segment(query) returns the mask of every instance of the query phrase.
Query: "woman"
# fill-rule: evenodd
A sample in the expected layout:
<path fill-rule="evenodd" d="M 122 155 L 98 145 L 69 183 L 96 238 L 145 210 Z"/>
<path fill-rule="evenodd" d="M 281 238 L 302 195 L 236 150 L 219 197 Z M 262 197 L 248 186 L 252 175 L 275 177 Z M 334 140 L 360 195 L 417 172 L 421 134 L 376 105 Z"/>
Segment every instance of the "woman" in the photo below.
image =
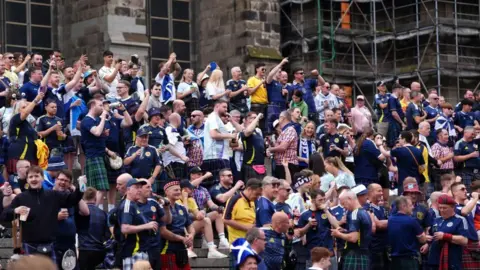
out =
<path fill-rule="evenodd" d="M 15 72 L 17 74 L 18 78 L 18 87 L 22 87 L 24 79 L 24 75 L 25 73 L 28 69 L 26 66 L 28 62 L 29 62 L 31 58 L 31 54 L 27 54 L 24 58 L 21 52 L 16 52 L 13 54 L 14 58 L 14 62 L 11 68 L 11 71 Z"/>
<path fill-rule="evenodd" d="M 309 160 L 311 155 L 316 152 L 318 145 L 315 138 L 315 131 L 316 129 L 314 121 L 309 121 L 305 126 L 301 133 L 299 140 L 298 147 L 298 154 L 299 168 L 300 170 L 304 169 L 309 168 Z"/>
<path fill-rule="evenodd" d="M 332 176 L 330 177 L 322 177 L 321 186 L 321 190 L 328 190 L 332 181 L 334 181 L 337 189 L 344 186 L 351 188 L 355 186 L 355 182 L 353 174 L 342 162 L 338 157 L 327 157 L 324 162 L 325 168 L 327 172 Z"/>
<path fill-rule="evenodd" d="M 308 118 L 308 106 L 303 100 L 303 94 L 301 90 L 295 90 L 293 93 L 292 97 L 292 101 L 290 103 L 290 107 L 291 109 L 298 108 L 300 109 L 302 117 L 304 117 Z"/>
<path fill-rule="evenodd" d="M 225 84 L 223 78 L 223 73 L 221 70 L 217 69 L 212 72 L 212 73 L 207 83 L 206 87 L 206 91 L 207 99 L 209 100 L 209 104 L 212 108 L 216 100 L 223 100 L 228 101 L 229 99 L 230 90 L 225 91 Z"/>
<path fill-rule="evenodd" d="M 38 165 L 37 152 L 35 141 L 38 137 L 36 131 L 28 121 L 26 121 L 28 116 L 44 97 L 44 92 L 40 92 L 35 98 L 33 102 L 28 102 L 24 100 L 18 101 L 13 108 L 13 115 L 11 119 L 8 132 L 10 140 L 10 145 L 8 149 L 8 156 L 7 171 L 10 175 L 16 173 L 16 164 L 18 160 L 24 159 L 29 161 L 33 165 Z"/>
<path fill-rule="evenodd" d="M 200 109 L 199 100 L 200 95 L 199 88 L 197 83 L 193 82 L 193 77 L 194 73 L 192 69 L 185 69 L 180 82 L 177 88 L 177 98 L 182 99 L 185 103 L 186 107 L 186 111 L 187 121 L 190 122 L 190 118 L 191 112 L 195 111 Z"/>
<path fill-rule="evenodd" d="M 199 88 L 199 103 L 201 110 L 205 109 L 208 105 L 208 99 L 206 96 L 206 86 L 208 82 L 209 76 L 209 75 L 205 74 L 211 69 L 210 65 L 211 64 L 207 65 L 205 69 L 197 75 L 197 79 L 196 81 Z"/>
<path fill-rule="evenodd" d="M 372 183 L 380 184 L 384 188 L 388 188 L 388 180 L 384 183 L 379 183 L 379 174 L 385 160 L 385 157 L 378 148 L 375 142 L 379 139 L 382 144 L 383 142 L 383 138 L 379 133 L 376 138 L 373 142 L 374 137 L 373 128 L 367 128 L 362 135 L 358 140 L 354 152 L 354 158 L 355 168 L 354 172 L 355 176 L 355 182 L 358 184 L 363 184 L 367 186 Z"/>
<path fill-rule="evenodd" d="M 58 153 L 63 153 L 63 144 L 68 136 L 62 131 L 64 130 L 63 123 L 62 119 L 56 116 L 57 110 L 57 105 L 55 101 L 48 99 L 46 102 L 46 114 L 38 118 L 36 124 L 36 130 L 40 136 L 42 138 L 49 148 L 51 154 L 53 149 L 58 149 Z"/>
<path fill-rule="evenodd" d="M 18 102 L 17 99 L 20 100 L 22 99 L 15 93 L 10 92 L 6 99 L 6 106 L 2 108 L 0 108 L 0 117 L 2 126 L 2 130 L 6 133 L 7 137 L 11 118 L 13 114 L 13 109 L 14 105 Z M 35 124 L 36 119 L 32 115 L 28 115 L 27 121 L 33 125 Z"/>
<path fill-rule="evenodd" d="M 435 190 L 438 190 L 440 187 L 440 177 L 445 174 L 449 174 L 453 173 L 454 165 L 453 159 L 454 155 L 453 148 L 448 145 L 449 139 L 449 133 L 446 129 L 442 129 L 437 131 L 437 142 L 432 146 L 431 151 L 433 156 L 437 161 L 440 168 L 433 168 L 433 175 L 435 187 Z"/>

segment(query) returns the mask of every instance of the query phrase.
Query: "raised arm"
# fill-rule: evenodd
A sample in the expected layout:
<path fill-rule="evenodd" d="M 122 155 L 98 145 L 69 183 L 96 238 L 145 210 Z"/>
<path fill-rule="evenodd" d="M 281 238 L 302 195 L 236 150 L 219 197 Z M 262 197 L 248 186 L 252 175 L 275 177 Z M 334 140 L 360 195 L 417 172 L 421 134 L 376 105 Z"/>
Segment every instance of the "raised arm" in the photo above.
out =
<path fill-rule="evenodd" d="M 31 58 L 31 56 L 32 55 L 28 54 L 24 57 L 24 60 L 20 65 L 15 68 L 14 72 L 18 74 L 20 72 L 24 70 L 26 65 Z"/>
<path fill-rule="evenodd" d="M 26 119 L 38 104 L 43 99 L 45 95 L 44 93 L 39 91 L 38 94 L 33 101 L 33 102 L 28 103 L 27 107 L 25 109 L 20 111 L 20 118 L 23 122 Z"/>
<path fill-rule="evenodd" d="M 267 76 L 266 81 L 267 84 L 270 84 L 273 80 L 275 76 L 282 67 L 284 64 L 288 63 L 288 58 L 284 58 L 280 63 L 271 70 Z"/>

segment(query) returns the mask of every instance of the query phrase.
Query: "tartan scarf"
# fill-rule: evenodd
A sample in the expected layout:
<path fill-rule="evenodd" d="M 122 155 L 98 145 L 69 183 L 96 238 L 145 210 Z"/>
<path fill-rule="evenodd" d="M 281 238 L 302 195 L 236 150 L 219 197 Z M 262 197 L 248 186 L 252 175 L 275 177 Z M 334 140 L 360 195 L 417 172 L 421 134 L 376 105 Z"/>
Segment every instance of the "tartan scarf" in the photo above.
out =
<path fill-rule="evenodd" d="M 441 249 L 440 255 L 439 270 L 448 270 L 449 268 L 448 258 L 449 256 L 449 242 L 443 241 L 443 246 Z"/>

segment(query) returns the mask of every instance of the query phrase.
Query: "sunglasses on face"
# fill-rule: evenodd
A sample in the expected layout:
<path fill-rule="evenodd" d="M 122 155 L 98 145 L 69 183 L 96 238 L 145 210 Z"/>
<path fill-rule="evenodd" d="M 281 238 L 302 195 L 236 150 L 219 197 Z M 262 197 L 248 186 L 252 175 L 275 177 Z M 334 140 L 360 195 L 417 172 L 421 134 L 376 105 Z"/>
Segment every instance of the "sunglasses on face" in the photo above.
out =
<path fill-rule="evenodd" d="M 13 59 L 15 57 L 12 56 L 10 56 L 6 58 L 10 59 Z"/>
<path fill-rule="evenodd" d="M 261 71 L 265 72 L 266 70 L 266 68 L 261 68 Z"/>
<path fill-rule="evenodd" d="M 200 116 L 198 115 L 191 115 L 191 118 L 198 117 Z"/>
<path fill-rule="evenodd" d="M 230 174 L 227 174 L 222 176 L 226 177 L 232 177 L 234 175 Z"/>
<path fill-rule="evenodd" d="M 304 75 L 304 72 L 297 72 L 296 74 L 300 75 Z"/>

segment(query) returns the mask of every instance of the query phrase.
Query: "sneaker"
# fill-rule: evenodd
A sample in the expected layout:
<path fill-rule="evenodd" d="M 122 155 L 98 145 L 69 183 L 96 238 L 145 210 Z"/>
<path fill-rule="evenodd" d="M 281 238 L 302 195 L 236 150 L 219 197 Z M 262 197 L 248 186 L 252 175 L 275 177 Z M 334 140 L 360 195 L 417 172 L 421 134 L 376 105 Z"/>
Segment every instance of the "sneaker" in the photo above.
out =
<path fill-rule="evenodd" d="M 197 254 L 192 251 L 193 250 L 188 249 L 187 252 L 188 250 L 188 257 L 191 258 L 197 258 L 198 257 Z"/>
<path fill-rule="evenodd" d="M 201 248 L 204 249 L 208 249 L 208 244 L 205 238 L 202 238 L 202 244 Z"/>
<path fill-rule="evenodd" d="M 217 248 L 222 249 L 229 249 L 230 247 L 230 245 L 227 239 L 225 238 L 221 239 L 220 239 L 219 243 L 219 247 Z"/>
<path fill-rule="evenodd" d="M 215 249 L 210 249 L 208 253 L 207 258 L 213 258 L 215 259 L 226 258 L 229 256 L 227 255 L 226 255 L 222 253 L 221 253 Z"/>

